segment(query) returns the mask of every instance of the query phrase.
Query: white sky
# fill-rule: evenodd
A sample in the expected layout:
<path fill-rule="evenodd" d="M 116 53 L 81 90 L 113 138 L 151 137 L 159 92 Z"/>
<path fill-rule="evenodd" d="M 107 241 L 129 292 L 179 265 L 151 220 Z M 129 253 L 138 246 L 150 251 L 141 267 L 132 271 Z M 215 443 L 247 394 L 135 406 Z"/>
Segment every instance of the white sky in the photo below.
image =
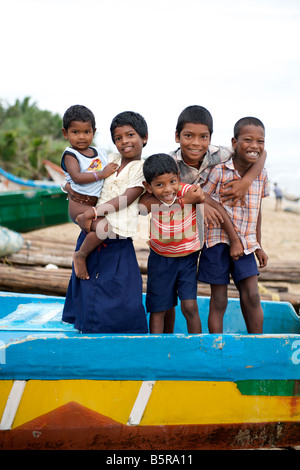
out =
<path fill-rule="evenodd" d="M 61 114 L 72 104 L 84 104 L 95 113 L 97 125 L 97 144 L 105 148 L 115 149 L 110 140 L 109 128 L 112 118 L 121 111 L 132 110 L 143 114 L 149 126 L 149 142 L 144 151 L 145 156 L 156 152 L 167 152 L 176 148 L 174 133 L 178 115 L 187 105 L 200 104 L 210 110 L 214 119 L 214 133 L 211 143 L 229 145 L 234 123 L 243 116 L 253 115 L 261 119 L 266 127 L 266 147 L 268 151 L 268 168 L 277 174 L 282 164 L 296 166 L 300 183 L 300 71 L 300 0 L 79 0 L 0 0 L 1 22 L 0 34 L 1 50 L 0 98 L 3 103 L 12 103 L 29 95 L 40 108 Z"/>

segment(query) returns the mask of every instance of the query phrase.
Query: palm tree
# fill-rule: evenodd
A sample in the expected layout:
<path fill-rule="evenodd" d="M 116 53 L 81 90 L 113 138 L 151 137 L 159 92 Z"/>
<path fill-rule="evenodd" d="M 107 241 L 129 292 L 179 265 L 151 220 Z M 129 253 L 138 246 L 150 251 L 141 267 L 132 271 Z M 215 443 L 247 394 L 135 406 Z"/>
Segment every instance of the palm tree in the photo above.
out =
<path fill-rule="evenodd" d="M 30 97 L 26 97 L 21 101 L 17 99 L 14 105 L 8 105 L 5 107 L 0 101 L 0 164 L 4 169 L 17 175 L 34 179 L 40 179 L 47 175 L 42 164 L 42 159 L 48 159 L 60 165 L 61 155 L 65 147 L 65 140 L 61 134 L 62 121 L 61 117 L 46 110 L 40 110 L 35 103 L 30 103 Z"/>

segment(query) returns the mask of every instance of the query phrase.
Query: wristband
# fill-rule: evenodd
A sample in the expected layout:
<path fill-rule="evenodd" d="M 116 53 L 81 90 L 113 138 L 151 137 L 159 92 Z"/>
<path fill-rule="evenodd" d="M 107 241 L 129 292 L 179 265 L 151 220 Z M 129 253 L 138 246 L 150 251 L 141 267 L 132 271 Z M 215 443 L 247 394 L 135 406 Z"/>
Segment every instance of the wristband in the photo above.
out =
<path fill-rule="evenodd" d="M 183 198 L 181 197 L 178 198 L 178 200 L 179 203 L 182 209 L 184 206 Z"/>
<path fill-rule="evenodd" d="M 93 219 L 93 221 L 97 220 L 98 214 L 97 215 L 97 211 L 95 207 L 96 206 L 92 206 L 92 207 L 94 211 L 95 215 Z"/>
<path fill-rule="evenodd" d="M 99 177 L 97 173 L 98 172 L 93 172 L 93 174 L 95 178 L 96 181 L 99 181 Z"/>

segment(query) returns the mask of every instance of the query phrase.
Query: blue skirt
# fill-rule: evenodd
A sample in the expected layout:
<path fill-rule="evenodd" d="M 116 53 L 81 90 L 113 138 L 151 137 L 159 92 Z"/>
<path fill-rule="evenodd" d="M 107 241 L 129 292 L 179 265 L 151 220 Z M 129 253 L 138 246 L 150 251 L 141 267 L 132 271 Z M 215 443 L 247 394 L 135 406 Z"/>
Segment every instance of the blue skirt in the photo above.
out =
<path fill-rule="evenodd" d="M 148 329 L 145 310 L 142 300 L 142 279 L 132 241 L 131 239 L 107 239 L 87 257 L 87 268 L 91 279 L 85 280 L 77 279 L 73 267 L 64 305 L 62 320 L 66 322 L 74 324 L 75 328 L 84 333 L 128 333 L 141 334 L 148 333 Z M 82 231 L 77 240 L 76 252 L 79 249 L 86 235 Z"/>

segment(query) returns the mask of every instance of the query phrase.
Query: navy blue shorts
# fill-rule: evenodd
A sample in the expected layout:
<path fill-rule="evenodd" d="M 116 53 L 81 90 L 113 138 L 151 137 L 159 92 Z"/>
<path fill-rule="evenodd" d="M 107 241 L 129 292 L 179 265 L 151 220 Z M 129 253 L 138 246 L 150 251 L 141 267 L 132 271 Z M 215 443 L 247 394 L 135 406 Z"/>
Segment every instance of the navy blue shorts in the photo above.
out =
<path fill-rule="evenodd" d="M 254 275 L 259 275 L 254 253 L 246 255 L 245 254 L 237 260 L 233 260 L 230 254 L 230 246 L 224 243 L 220 243 L 208 248 L 204 246 L 200 256 L 198 274 L 198 280 L 210 284 L 222 285 L 229 284 L 231 275 L 235 283 Z"/>
<path fill-rule="evenodd" d="M 167 310 L 177 304 L 177 296 L 182 300 L 196 299 L 197 295 L 197 266 L 199 253 L 198 251 L 186 256 L 176 257 L 165 257 L 158 254 L 151 249 L 148 260 L 147 277 L 147 287 L 146 306 L 147 312 L 158 312 Z"/>

